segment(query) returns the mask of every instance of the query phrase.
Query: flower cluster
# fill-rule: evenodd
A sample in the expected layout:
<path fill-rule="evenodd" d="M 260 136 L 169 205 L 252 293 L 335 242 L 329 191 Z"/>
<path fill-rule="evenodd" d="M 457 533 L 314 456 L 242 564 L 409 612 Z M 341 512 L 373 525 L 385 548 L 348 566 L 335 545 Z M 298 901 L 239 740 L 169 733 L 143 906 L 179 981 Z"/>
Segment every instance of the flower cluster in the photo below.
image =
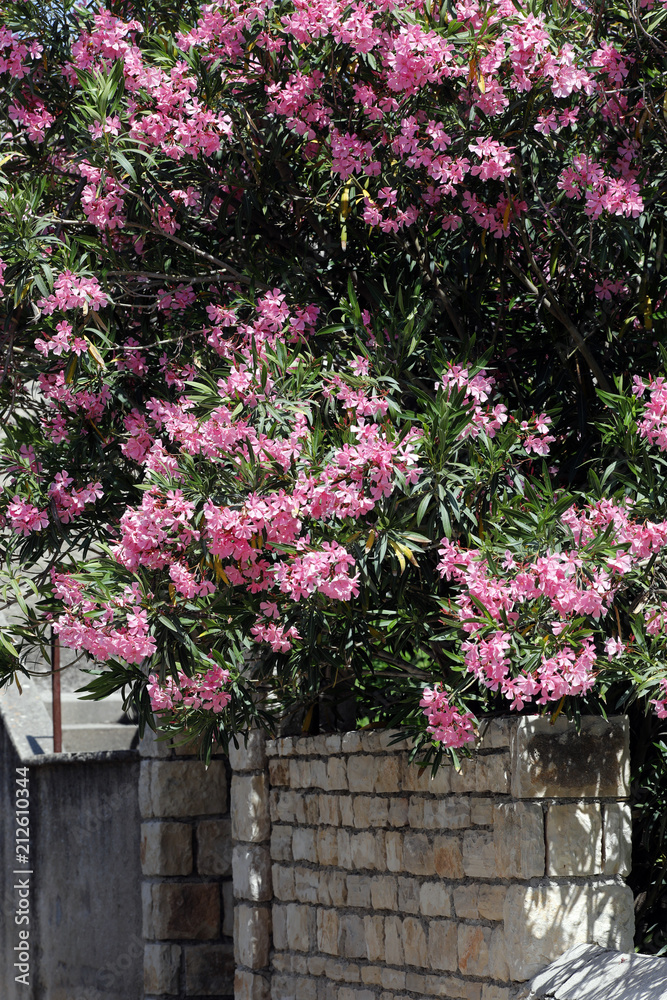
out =
<path fill-rule="evenodd" d="M 221 713 L 231 699 L 231 693 L 223 687 L 229 684 L 230 675 L 229 671 L 215 664 L 204 673 L 196 673 L 190 677 L 179 671 L 177 684 L 172 677 L 168 677 L 163 685 L 159 683 L 159 678 L 153 673 L 149 674 L 148 689 L 152 709 L 156 713 L 184 711 L 188 709 L 201 709 L 215 713 Z"/>
<path fill-rule="evenodd" d="M 450 703 L 448 694 L 439 684 L 431 688 L 425 687 L 419 704 L 428 721 L 427 730 L 433 741 L 442 743 L 447 747 L 454 749 L 464 746 L 475 739 L 475 719 L 472 713 L 466 711 L 462 712 Z"/>

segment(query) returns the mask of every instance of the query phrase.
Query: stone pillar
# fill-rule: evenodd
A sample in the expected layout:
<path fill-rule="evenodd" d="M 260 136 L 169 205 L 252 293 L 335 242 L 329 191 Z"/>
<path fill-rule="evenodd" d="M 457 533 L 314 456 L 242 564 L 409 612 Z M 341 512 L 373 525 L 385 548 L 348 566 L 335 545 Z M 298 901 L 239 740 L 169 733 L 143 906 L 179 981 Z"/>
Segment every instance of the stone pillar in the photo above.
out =
<path fill-rule="evenodd" d="M 141 761 L 139 800 L 142 819 L 141 843 L 145 1000 L 182 1000 L 194 996 L 223 1000 L 232 996 L 234 963 L 232 938 L 231 827 L 228 809 L 228 782 L 226 760 L 220 755 L 214 756 L 208 769 L 187 747 L 172 748 L 149 732 L 140 745 Z"/>
<path fill-rule="evenodd" d="M 232 858 L 233 888 L 235 902 L 234 925 L 234 948 L 236 967 L 234 997 L 238 1000 L 269 1000 L 270 994 L 271 901 L 273 895 L 269 843 L 271 830 L 269 812 L 269 783 L 266 767 L 265 736 L 258 732 L 250 732 L 246 742 L 240 736 L 238 749 L 231 743 L 229 756 L 232 769 L 231 804 L 233 850 Z"/>

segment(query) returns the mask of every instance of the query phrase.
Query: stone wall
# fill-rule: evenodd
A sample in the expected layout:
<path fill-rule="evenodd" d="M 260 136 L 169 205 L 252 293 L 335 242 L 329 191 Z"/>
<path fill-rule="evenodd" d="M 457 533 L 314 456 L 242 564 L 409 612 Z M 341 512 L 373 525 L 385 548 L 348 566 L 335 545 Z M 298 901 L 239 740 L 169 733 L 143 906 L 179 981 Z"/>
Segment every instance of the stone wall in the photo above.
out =
<path fill-rule="evenodd" d="M 139 785 L 139 802 L 141 813 L 141 849 L 144 952 L 144 987 L 146 1000 L 209 998 L 220 1000 L 233 995 L 234 960 L 233 955 L 233 905 L 231 871 L 231 823 L 229 815 L 227 761 L 215 756 L 208 768 L 196 758 L 193 747 L 170 748 L 148 732 L 140 747 L 142 758 Z"/>
<path fill-rule="evenodd" d="M 433 778 L 409 762 L 406 743 L 392 744 L 392 734 L 372 732 L 264 741 L 258 734 L 232 755 L 232 816 L 237 1000 L 412 1000 L 441 997 L 469 1000 L 510 1000 L 516 984 L 526 980 L 574 944 L 587 941 L 632 951 L 633 899 L 621 876 L 628 872 L 630 843 L 628 734 L 626 719 L 584 719 L 581 735 L 564 720 L 519 718 L 490 722 L 473 758 L 465 761 L 460 772 L 443 766 Z"/>

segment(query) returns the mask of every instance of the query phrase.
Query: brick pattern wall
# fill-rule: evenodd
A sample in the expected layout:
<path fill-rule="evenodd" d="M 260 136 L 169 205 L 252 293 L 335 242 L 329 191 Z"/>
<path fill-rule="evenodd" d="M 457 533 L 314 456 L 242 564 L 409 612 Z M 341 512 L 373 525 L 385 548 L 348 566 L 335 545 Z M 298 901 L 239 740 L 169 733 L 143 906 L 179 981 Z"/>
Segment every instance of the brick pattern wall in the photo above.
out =
<path fill-rule="evenodd" d="M 141 844 L 145 1000 L 212 1000 L 226 1000 L 233 996 L 234 961 L 233 952 L 233 908 L 231 850 L 231 821 L 228 808 L 228 765 L 222 757 L 214 758 L 207 770 L 196 758 L 194 749 L 179 747 L 175 751 L 149 733 L 140 745 L 141 761 L 139 800 L 142 819 Z"/>
<path fill-rule="evenodd" d="M 473 758 L 458 772 L 443 766 L 434 778 L 409 763 L 406 744 L 391 744 L 392 734 L 368 732 L 263 742 L 258 734 L 232 758 L 236 975 L 236 1000 L 412 1000 L 441 997 L 468 1000 L 510 1000 L 516 987 L 575 943 L 590 941 L 623 950 L 632 950 L 633 900 L 622 878 L 629 866 L 628 737 L 626 720 L 585 719 L 579 736 L 565 720 L 521 718 L 490 722 Z"/>

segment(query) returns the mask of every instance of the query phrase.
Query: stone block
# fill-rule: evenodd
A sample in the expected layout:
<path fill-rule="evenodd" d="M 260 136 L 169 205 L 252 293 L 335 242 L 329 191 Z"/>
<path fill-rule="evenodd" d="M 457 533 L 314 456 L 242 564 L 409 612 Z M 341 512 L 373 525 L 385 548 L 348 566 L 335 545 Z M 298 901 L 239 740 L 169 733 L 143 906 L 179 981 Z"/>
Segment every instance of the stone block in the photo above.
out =
<path fill-rule="evenodd" d="M 223 876 L 231 874 L 232 854 L 231 820 L 227 817 L 219 819 L 202 820 L 197 823 L 196 830 L 197 854 L 197 872 L 202 875 Z"/>
<path fill-rule="evenodd" d="M 397 907 L 397 879 L 392 876 L 379 876 L 370 879 L 371 897 L 371 902 L 373 910 L 386 910 L 395 911 Z"/>
<path fill-rule="evenodd" d="M 232 778 L 231 797 L 232 837 L 238 841 L 259 843 L 269 839 L 271 831 L 268 804 L 269 799 L 268 778 L 267 774 L 239 775 L 234 774 Z"/>
<path fill-rule="evenodd" d="M 381 985 L 386 989 L 398 989 L 403 990 L 406 986 L 406 975 L 405 971 L 396 969 L 383 968 L 381 971 Z"/>
<path fill-rule="evenodd" d="M 480 740 L 478 745 L 480 749 L 496 749 L 509 747 L 510 743 L 510 733 L 515 720 L 507 718 L 489 718 L 482 721 L 480 727 Z"/>
<path fill-rule="evenodd" d="M 356 731 L 352 731 L 347 733 L 342 734 L 341 745 L 342 752 L 346 754 L 357 754 L 361 752 L 363 747 L 362 740 L 362 734 Z"/>
<path fill-rule="evenodd" d="M 248 844 L 236 844 L 233 849 L 232 862 L 233 883 L 235 898 L 257 902 L 270 900 L 272 895 L 271 860 L 268 845 Z"/>
<path fill-rule="evenodd" d="M 347 906 L 369 908 L 371 904 L 371 880 L 369 876 L 363 875 L 349 875 L 347 878 Z"/>
<path fill-rule="evenodd" d="M 370 796 L 356 796 L 353 801 L 354 819 L 354 826 L 357 828 L 382 828 L 387 826 L 388 814 L 388 807 L 389 803 L 387 799 Z"/>
<path fill-rule="evenodd" d="M 489 945 L 489 973 L 491 978 L 502 981 L 509 980 L 509 975 L 504 930 L 502 926 L 497 926 L 492 929 Z"/>
<path fill-rule="evenodd" d="M 270 816 L 272 823 L 294 823 L 296 820 L 296 813 L 298 798 L 297 794 L 294 790 L 271 789 L 269 795 Z"/>
<path fill-rule="evenodd" d="M 234 1000 L 270 1000 L 271 994 L 270 982 L 269 978 L 256 973 L 243 970 L 236 970 L 234 982 Z"/>
<path fill-rule="evenodd" d="M 213 945 L 189 945 L 184 948 L 186 994 L 190 996 L 215 997 L 229 995 L 233 992 L 235 975 L 234 950 L 230 943 L 220 943 Z"/>
<path fill-rule="evenodd" d="M 430 767 L 424 768 L 414 761 L 405 765 L 402 777 L 402 791 L 432 794 L 436 796 L 443 796 L 449 794 L 451 790 L 451 776 L 453 769 L 450 765 L 442 764 L 433 777 Z"/>
<path fill-rule="evenodd" d="M 543 876 L 545 872 L 544 816 L 541 805 L 537 803 L 515 802 L 503 802 L 496 805 L 494 809 L 493 833 L 496 871 L 500 878 L 521 878 L 526 879 Z"/>
<path fill-rule="evenodd" d="M 272 787 L 279 786 L 289 786 L 289 761 L 281 758 L 273 758 L 269 760 L 268 768 L 269 774 L 269 782 Z"/>
<path fill-rule="evenodd" d="M 181 947 L 173 944 L 161 944 L 144 943 L 144 990 L 146 994 L 166 994 L 170 996 L 179 995 L 179 978 Z"/>
<path fill-rule="evenodd" d="M 409 826 L 414 829 L 422 829 L 424 821 L 424 812 L 425 798 L 420 795 L 412 795 L 409 800 L 408 821 Z"/>
<path fill-rule="evenodd" d="M 434 837 L 433 850 L 434 872 L 427 872 L 423 874 L 431 874 L 435 873 L 444 878 L 459 879 L 464 877 L 463 857 L 459 838 L 455 835 L 443 835 Z"/>
<path fill-rule="evenodd" d="M 319 900 L 319 871 L 306 868 L 297 868 L 295 871 L 295 894 L 297 902 L 306 903 L 317 903 Z"/>
<path fill-rule="evenodd" d="M 272 859 L 276 861 L 289 861 L 293 860 L 291 846 L 292 842 L 293 828 L 290 826 L 273 826 L 271 830 L 270 849 Z"/>
<path fill-rule="evenodd" d="M 317 829 L 317 840 L 316 845 L 318 862 L 322 865 L 327 866 L 334 866 L 338 864 L 338 831 L 334 828 Z"/>
<path fill-rule="evenodd" d="M 388 822 L 391 827 L 401 827 L 406 825 L 408 821 L 408 812 L 409 800 L 405 797 L 392 797 L 389 801 L 388 818 Z"/>
<path fill-rule="evenodd" d="M 234 931 L 234 908 L 233 885 L 231 879 L 223 882 L 221 886 L 222 896 L 223 915 L 222 926 L 222 935 L 232 939 Z"/>
<path fill-rule="evenodd" d="M 387 869 L 391 872 L 399 872 L 403 870 L 403 834 L 396 831 L 388 831 L 385 836 L 386 859 Z"/>
<path fill-rule="evenodd" d="M 560 716 L 552 726 L 549 717 L 521 717 L 512 728 L 511 743 L 512 797 L 518 798 L 562 797 L 567 798 L 626 798 L 629 794 L 629 728 L 627 717 L 612 717 L 607 721 L 600 717 L 582 717 L 581 732 L 577 734 L 575 724 Z"/>
<path fill-rule="evenodd" d="M 285 951 L 288 947 L 286 925 L 286 905 L 279 904 L 274 901 L 271 908 L 271 915 L 273 946 L 276 952 Z"/>
<path fill-rule="evenodd" d="M 349 795 L 339 796 L 339 804 L 341 819 L 341 825 L 345 827 L 354 827 L 354 807 L 353 809 L 354 798 Z"/>
<path fill-rule="evenodd" d="M 398 911 L 402 914 L 419 914 L 420 910 L 420 883 L 417 879 L 409 878 L 399 877 L 397 881 L 398 889 Z"/>
<path fill-rule="evenodd" d="M 291 903 L 286 905 L 286 930 L 288 949 L 295 951 L 309 952 L 314 944 L 316 937 L 316 912 L 314 908 L 296 903 Z"/>
<path fill-rule="evenodd" d="M 351 843 L 350 833 L 346 830 L 337 830 L 337 841 L 338 863 L 339 867 L 350 869 L 352 868 L 351 852 L 350 841 Z"/>
<path fill-rule="evenodd" d="M 402 927 L 402 920 L 397 916 L 389 916 L 385 918 L 385 960 L 386 964 L 399 967 L 405 965 L 405 960 L 403 948 Z"/>
<path fill-rule="evenodd" d="M 428 829 L 450 830 L 468 828 L 471 824 L 470 798 L 464 797 L 452 796 L 442 799 L 428 799 L 424 801 L 423 828 Z"/>
<path fill-rule="evenodd" d="M 407 831 L 403 840 L 403 870 L 416 875 L 435 875 L 436 869 L 434 859 L 434 848 L 429 842 L 426 835 Z"/>
<path fill-rule="evenodd" d="M 559 876 L 575 875 L 580 876 L 600 873 L 602 869 L 602 821 L 600 805 L 596 803 L 569 803 L 567 804 L 551 804 L 548 809 L 546 822 L 547 874 Z"/>
<path fill-rule="evenodd" d="M 333 754 L 337 754 L 341 752 L 342 738 L 340 734 L 334 734 L 324 734 L 324 754 L 328 756 Z"/>
<path fill-rule="evenodd" d="M 472 758 L 461 758 L 459 768 L 452 768 L 451 779 L 451 791 L 454 793 L 464 793 L 475 792 L 476 786 L 477 758 L 473 756 Z"/>
<path fill-rule="evenodd" d="M 377 759 L 369 755 L 358 754 L 349 757 L 347 763 L 347 773 L 349 788 L 352 793 L 370 793 L 374 791 L 377 774 Z"/>
<path fill-rule="evenodd" d="M 479 885 L 478 903 L 479 917 L 490 920 L 503 920 L 503 910 L 507 887 L 502 885 Z"/>
<path fill-rule="evenodd" d="M 139 799 L 142 818 L 153 818 L 201 816 L 224 813 L 227 807 L 227 783 L 225 765 L 223 760 L 212 760 L 208 768 L 200 761 L 184 761 L 143 759 L 140 768 Z"/>
<path fill-rule="evenodd" d="M 320 955 L 311 955 L 308 959 L 308 970 L 311 975 L 320 976 L 325 973 L 326 959 Z"/>
<path fill-rule="evenodd" d="M 428 959 L 430 968 L 439 971 L 456 971 L 458 967 L 458 956 L 457 925 L 454 921 L 442 920 L 430 920 L 428 926 Z"/>
<path fill-rule="evenodd" d="M 192 826 L 188 823 L 164 822 L 150 822 L 141 824 L 141 845 L 140 850 L 142 871 L 143 875 L 184 876 L 191 874 L 193 866 L 192 835 Z"/>
<path fill-rule="evenodd" d="M 172 750 L 169 738 L 165 739 L 160 737 L 167 735 L 146 727 L 144 735 L 139 742 L 139 752 L 141 757 L 165 759 L 171 758 L 172 754 Z"/>
<path fill-rule="evenodd" d="M 320 873 L 320 902 L 326 905 L 343 906 L 347 904 L 347 887 L 346 876 L 340 872 L 328 872 L 326 873 Z"/>
<path fill-rule="evenodd" d="M 485 983 L 482 987 L 482 993 L 481 1000 L 512 1000 L 514 991 L 511 988 L 507 987 L 498 986 L 494 984 Z"/>
<path fill-rule="evenodd" d="M 324 825 L 336 826 L 340 826 L 340 812 L 339 797 L 327 794 L 321 794 L 318 801 L 319 807 L 319 816 L 317 822 Z"/>
<path fill-rule="evenodd" d="M 307 861 L 313 863 L 317 861 L 317 851 L 316 830 L 296 827 L 293 831 L 292 842 L 292 853 L 294 861 Z"/>
<path fill-rule="evenodd" d="M 496 878 L 494 834 L 488 831 L 469 830 L 464 833 L 462 862 L 465 876 L 475 878 Z"/>
<path fill-rule="evenodd" d="M 385 954 L 384 933 L 384 918 L 381 916 L 374 915 L 363 917 L 363 930 L 366 948 L 366 953 L 365 957 L 371 962 L 384 961 Z"/>
<path fill-rule="evenodd" d="M 428 992 L 430 996 L 448 998 L 448 1000 L 481 1000 L 481 994 L 482 984 L 450 976 L 446 977 L 425 976 L 424 990 Z"/>
<path fill-rule="evenodd" d="M 547 883 L 534 886 L 515 884 L 508 886 L 504 907 L 504 922 L 506 949 L 510 980 L 526 981 L 574 945 L 587 942 L 598 944 L 602 947 L 623 951 L 633 951 L 634 913 L 632 890 L 613 881 L 591 883 Z"/>
<path fill-rule="evenodd" d="M 440 882 L 423 882 L 420 887 L 419 898 L 419 906 L 421 914 L 425 916 L 451 916 L 451 901 L 449 889 Z"/>
<path fill-rule="evenodd" d="M 374 790 L 378 794 L 395 794 L 400 790 L 401 786 L 403 766 L 403 762 L 401 757 L 396 754 L 377 758 L 377 770 Z"/>
<path fill-rule="evenodd" d="M 478 756 L 475 779 L 475 789 L 478 793 L 507 794 L 510 789 L 510 756 L 509 751 L 495 754 Z"/>
<path fill-rule="evenodd" d="M 457 885 L 453 891 L 454 906 L 457 917 L 469 920 L 475 920 L 479 918 L 479 900 L 480 886 L 475 884 Z"/>
<path fill-rule="evenodd" d="M 272 865 L 272 878 L 273 894 L 278 900 L 285 901 L 293 901 L 295 897 L 294 870 L 293 868 L 277 864 Z"/>
<path fill-rule="evenodd" d="M 362 917 L 355 914 L 343 913 L 339 915 L 339 938 L 338 947 L 340 956 L 350 959 L 366 958 L 367 954 L 364 933 L 364 921 Z"/>
<path fill-rule="evenodd" d="M 347 762 L 345 758 L 335 757 L 330 757 L 327 763 L 327 780 L 328 790 L 332 791 L 339 790 L 346 790 L 348 787 L 347 772 Z"/>
<path fill-rule="evenodd" d="M 254 970 L 267 968 L 269 962 L 269 956 L 271 932 L 271 910 L 267 907 L 258 907 L 242 903 L 235 906 L 234 923 L 234 941 L 235 957 L 237 964 Z"/>
<path fill-rule="evenodd" d="M 325 790 L 329 790 L 327 771 L 327 762 L 324 760 L 316 760 L 311 762 L 310 781 L 311 787 Z"/>
<path fill-rule="evenodd" d="M 489 947 L 491 935 L 491 928 L 459 923 L 458 928 L 458 947 L 459 969 L 463 974 L 483 977 L 489 975 Z"/>
<path fill-rule="evenodd" d="M 472 825 L 483 826 L 491 826 L 493 822 L 493 818 L 494 800 L 490 798 L 472 798 L 470 801 L 470 817 Z"/>
<path fill-rule="evenodd" d="M 233 771 L 250 771 L 263 770 L 266 766 L 266 738 L 264 733 L 257 731 L 251 731 L 244 734 L 240 734 L 230 740 L 228 752 L 230 765 Z"/>
<path fill-rule="evenodd" d="M 161 940 L 187 939 L 192 940 L 209 940 L 219 937 L 221 926 L 221 906 L 220 887 L 216 884 L 188 883 L 159 883 L 150 885 L 151 933 L 144 932 L 146 937 Z"/>
<path fill-rule="evenodd" d="M 604 861 L 604 875 L 618 875 L 625 876 L 630 873 L 632 860 L 631 811 L 628 803 L 608 803 L 603 807 L 604 817 L 603 853 Z"/>
<path fill-rule="evenodd" d="M 427 937 L 423 926 L 420 920 L 414 917 L 407 917 L 403 920 L 402 929 L 402 936 L 405 964 L 424 968 L 428 966 L 429 960 Z"/>
<path fill-rule="evenodd" d="M 383 870 L 386 866 L 384 842 L 384 834 L 365 831 L 350 835 L 351 868 L 358 869 Z"/>
<path fill-rule="evenodd" d="M 318 908 L 316 919 L 316 933 L 317 947 L 319 951 L 329 955 L 337 956 L 339 953 L 338 943 L 339 937 L 339 926 L 338 913 L 336 909 L 328 909 Z"/>

